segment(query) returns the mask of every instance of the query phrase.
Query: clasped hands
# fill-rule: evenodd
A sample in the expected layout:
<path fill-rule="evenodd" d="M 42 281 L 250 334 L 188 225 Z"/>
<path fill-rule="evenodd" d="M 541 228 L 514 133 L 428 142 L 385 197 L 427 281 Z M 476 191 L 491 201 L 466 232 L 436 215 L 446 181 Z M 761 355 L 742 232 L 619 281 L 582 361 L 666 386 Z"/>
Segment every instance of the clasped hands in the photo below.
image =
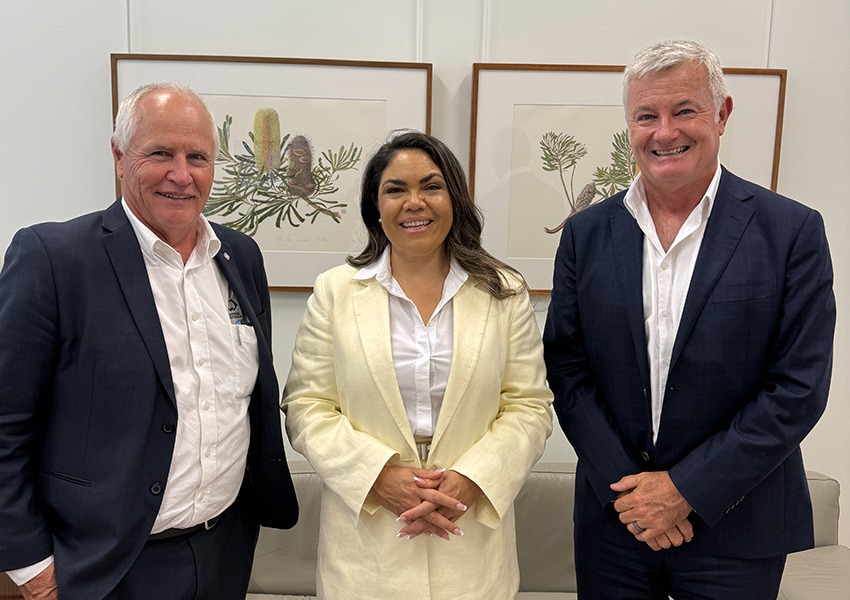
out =
<path fill-rule="evenodd" d="M 396 466 L 385 466 L 376 479 L 370 493 L 379 504 L 397 516 L 398 521 L 405 524 L 397 536 L 412 539 L 422 534 L 432 534 L 446 540 L 450 540 L 450 534 L 461 536 L 462 532 L 455 523 L 478 498 L 482 493 L 479 487 L 465 476 L 455 471 L 443 469 L 435 470 Z"/>
<path fill-rule="evenodd" d="M 692 524 L 686 519 L 693 508 L 678 491 L 666 471 L 660 472 L 646 472 L 626 476 L 610 486 L 613 491 L 620 492 L 613 506 L 619 514 L 619 519 L 638 540 L 644 542 L 656 551 L 692 541 L 693 535 Z"/>

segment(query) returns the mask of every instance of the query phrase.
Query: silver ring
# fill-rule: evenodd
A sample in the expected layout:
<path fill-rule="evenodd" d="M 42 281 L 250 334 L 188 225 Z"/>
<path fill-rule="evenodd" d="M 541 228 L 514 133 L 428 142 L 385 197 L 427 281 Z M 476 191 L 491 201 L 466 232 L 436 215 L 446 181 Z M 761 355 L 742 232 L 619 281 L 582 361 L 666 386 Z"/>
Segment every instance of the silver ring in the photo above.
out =
<path fill-rule="evenodd" d="M 640 534 L 646 531 L 647 530 L 643 528 L 638 525 L 636 521 L 633 521 L 631 524 L 636 533 Z"/>

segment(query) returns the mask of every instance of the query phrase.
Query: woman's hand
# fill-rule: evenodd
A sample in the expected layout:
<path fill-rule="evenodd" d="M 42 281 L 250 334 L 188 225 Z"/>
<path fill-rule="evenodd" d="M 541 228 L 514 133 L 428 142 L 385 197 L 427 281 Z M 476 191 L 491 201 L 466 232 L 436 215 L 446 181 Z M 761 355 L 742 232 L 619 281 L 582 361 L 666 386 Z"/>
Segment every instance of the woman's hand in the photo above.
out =
<path fill-rule="evenodd" d="M 408 510 L 401 514 L 399 519 L 409 524 L 400 531 L 399 537 L 405 536 L 411 539 L 423 533 L 434 533 L 444 539 L 449 540 L 448 532 L 457 535 L 462 535 L 461 530 L 453 523 L 464 514 L 468 507 L 474 504 L 482 494 L 478 485 L 465 476 L 455 471 L 450 470 L 442 472 L 439 478 L 430 478 L 418 477 L 415 484 L 422 489 L 434 489 L 453 498 L 460 500 L 460 506 L 450 506 L 445 504 L 440 506 L 425 502 Z"/>
<path fill-rule="evenodd" d="M 425 504 L 432 505 L 426 512 L 430 512 L 439 507 L 444 507 L 462 511 L 466 507 L 456 499 L 448 495 L 445 491 L 437 489 L 439 484 L 435 484 L 443 479 L 444 471 L 437 471 L 397 466 L 385 466 L 380 473 L 373 484 L 370 494 L 379 504 L 394 514 L 399 516 L 415 507 L 421 507 Z M 418 482 L 429 482 L 424 485 L 420 486 Z"/>

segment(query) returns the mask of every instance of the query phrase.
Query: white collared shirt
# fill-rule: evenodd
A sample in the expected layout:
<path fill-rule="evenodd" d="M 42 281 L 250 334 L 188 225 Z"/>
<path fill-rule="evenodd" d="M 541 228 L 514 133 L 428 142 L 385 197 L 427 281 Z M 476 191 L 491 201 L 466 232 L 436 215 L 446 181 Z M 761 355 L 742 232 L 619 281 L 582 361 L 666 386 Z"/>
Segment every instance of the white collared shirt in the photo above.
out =
<path fill-rule="evenodd" d="M 248 406 L 258 371 L 257 338 L 253 328 L 244 323 L 226 280 L 213 259 L 222 246 L 207 220 L 200 216 L 197 243 L 185 266 L 179 253 L 143 225 L 122 199 L 122 204 L 140 243 L 167 348 L 178 410 L 175 445 L 161 506 L 151 533 L 156 533 L 171 528 L 187 528 L 219 515 L 236 499 L 245 471 L 250 434 Z"/>
<path fill-rule="evenodd" d="M 657 441 L 671 356 L 695 265 L 721 176 L 721 169 L 719 165 L 702 199 L 685 221 L 666 253 L 661 244 L 647 205 L 645 190 L 640 173 L 635 179 L 626 194 L 624 201 L 626 207 L 636 220 L 644 235 L 642 269 L 642 287 L 645 330 L 650 371 L 653 444 Z"/>
<path fill-rule="evenodd" d="M 391 250 L 389 245 L 378 260 L 360 270 L 352 279 L 364 280 L 374 278 L 389 292 L 389 309 L 392 352 L 397 381 L 413 434 L 416 439 L 427 439 L 433 435 L 441 407 L 447 383 L 453 355 L 453 298 L 469 276 L 455 260 L 451 260 L 450 269 L 443 286 L 442 297 L 428 323 L 424 323 L 416 306 L 407 296 L 392 275 L 390 258 Z"/>

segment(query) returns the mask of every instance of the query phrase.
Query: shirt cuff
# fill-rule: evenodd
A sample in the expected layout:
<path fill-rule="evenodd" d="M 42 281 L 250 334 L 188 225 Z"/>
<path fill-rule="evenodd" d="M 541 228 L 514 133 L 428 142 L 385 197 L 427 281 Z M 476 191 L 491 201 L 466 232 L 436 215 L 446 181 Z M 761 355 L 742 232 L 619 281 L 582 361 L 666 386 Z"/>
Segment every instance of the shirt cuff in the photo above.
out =
<path fill-rule="evenodd" d="M 20 587 L 28 582 L 38 575 L 54 562 L 54 558 L 52 555 L 47 558 L 34 565 L 14 570 L 10 570 L 6 572 L 13 583 Z"/>

